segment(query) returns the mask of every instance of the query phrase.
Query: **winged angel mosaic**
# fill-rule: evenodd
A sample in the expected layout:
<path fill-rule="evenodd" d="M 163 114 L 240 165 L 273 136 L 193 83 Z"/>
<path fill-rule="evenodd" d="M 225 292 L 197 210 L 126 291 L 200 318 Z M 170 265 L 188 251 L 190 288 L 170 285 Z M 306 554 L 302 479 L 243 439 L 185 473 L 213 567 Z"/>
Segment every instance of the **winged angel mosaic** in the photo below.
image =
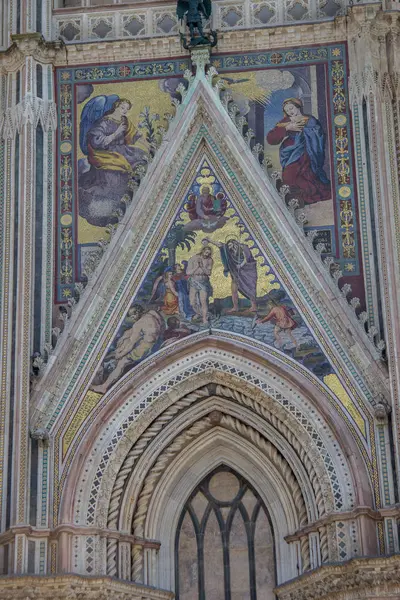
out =
<path fill-rule="evenodd" d="M 332 372 L 331 367 L 282 285 L 214 173 L 209 163 L 204 159 L 174 221 L 149 269 L 145 280 L 132 302 L 127 314 L 102 363 L 93 383 L 93 390 L 103 393 L 115 384 L 123 375 L 152 354 L 204 329 L 224 330 L 240 336 L 249 337 L 278 350 L 298 361 L 321 378 Z"/>
<path fill-rule="evenodd" d="M 124 195 L 135 185 L 135 179 L 139 171 L 148 161 L 149 156 L 154 153 L 154 140 L 145 128 L 152 130 L 151 118 L 148 111 L 142 114 L 141 128 L 135 128 L 129 117 L 129 112 L 132 107 L 131 101 L 114 94 L 110 95 L 98 95 L 88 101 L 82 112 L 80 126 L 80 148 L 86 159 L 80 160 L 78 180 L 80 215 L 93 225 L 104 226 L 110 222 L 110 214 L 118 208 Z"/>

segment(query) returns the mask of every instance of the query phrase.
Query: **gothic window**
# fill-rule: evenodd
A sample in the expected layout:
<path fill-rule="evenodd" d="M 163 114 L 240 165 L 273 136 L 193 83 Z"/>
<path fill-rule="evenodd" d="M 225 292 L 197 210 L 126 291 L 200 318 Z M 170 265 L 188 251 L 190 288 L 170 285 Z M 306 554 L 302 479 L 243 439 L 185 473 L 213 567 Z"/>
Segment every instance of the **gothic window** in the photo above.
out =
<path fill-rule="evenodd" d="M 219 467 L 207 476 L 190 496 L 182 512 L 178 526 L 175 543 L 175 556 L 176 600 L 271 600 L 275 598 L 273 591 L 275 584 L 275 567 L 273 534 L 270 521 L 261 498 L 245 479 L 227 467 Z"/>
<path fill-rule="evenodd" d="M 41 65 L 37 63 L 36 67 L 36 71 L 37 89 L 37 96 L 40 98 L 44 97 L 43 96 L 43 70 Z"/>
<path fill-rule="evenodd" d="M 42 28 L 42 0 L 36 0 L 36 30 L 37 32 L 41 32 Z"/>

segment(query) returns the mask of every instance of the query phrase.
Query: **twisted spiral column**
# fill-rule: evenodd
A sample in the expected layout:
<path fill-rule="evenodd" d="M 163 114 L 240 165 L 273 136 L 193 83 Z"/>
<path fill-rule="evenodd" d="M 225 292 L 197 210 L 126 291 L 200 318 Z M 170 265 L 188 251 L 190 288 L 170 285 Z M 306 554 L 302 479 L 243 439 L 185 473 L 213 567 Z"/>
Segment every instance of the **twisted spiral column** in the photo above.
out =
<path fill-rule="evenodd" d="M 318 529 L 319 535 L 320 544 L 321 560 L 322 563 L 327 562 L 329 557 L 328 538 L 327 530 L 325 526 L 323 526 Z"/>
<path fill-rule="evenodd" d="M 180 412 L 197 400 L 209 396 L 210 392 L 207 387 L 203 387 L 179 400 L 162 414 L 143 434 L 128 454 L 117 476 L 111 496 L 107 523 L 109 527 L 116 527 L 126 478 L 130 475 L 136 462 L 152 439 Z M 235 390 L 218 385 L 216 391 L 218 395 L 233 399 L 252 410 L 269 422 L 282 433 L 296 451 L 306 468 L 315 492 L 316 504 L 320 515 L 326 513 L 323 493 L 318 475 L 308 454 L 296 437 L 286 425 L 259 402 Z M 279 451 L 256 431 L 230 416 L 223 415 L 221 425 L 231 429 L 249 439 L 267 455 L 276 465 L 286 480 L 299 516 L 300 527 L 307 523 L 307 513 L 301 489 L 289 465 Z M 133 525 L 135 535 L 142 537 L 148 504 L 157 481 L 170 461 L 191 438 L 213 425 L 208 419 L 196 423 L 175 440 L 158 459 L 146 480 L 138 499 Z M 143 562 L 142 546 L 136 545 L 132 550 L 132 580 L 137 581 L 142 580 Z M 107 549 L 107 574 L 116 575 L 116 562 L 117 544 L 116 540 L 110 540 Z"/>
<path fill-rule="evenodd" d="M 133 523 L 133 531 L 135 536 L 144 537 L 144 527 L 149 503 L 155 487 L 162 474 L 173 459 L 190 441 L 215 425 L 215 421 L 209 416 L 194 424 L 174 440 L 159 457 L 147 476 L 137 502 Z M 277 468 L 287 484 L 299 518 L 299 527 L 304 526 L 307 522 L 307 513 L 301 489 L 288 463 L 280 453 L 271 443 L 261 436 L 259 432 L 228 415 L 222 415 L 218 421 L 219 425 L 237 433 L 248 440 L 262 451 Z M 143 573 L 143 552 L 141 546 L 134 546 L 132 552 L 132 581 L 141 581 Z M 303 563 L 309 565 L 309 546 L 304 549 Z M 308 547 L 308 563 L 306 555 Z"/>
<path fill-rule="evenodd" d="M 300 539 L 300 549 L 302 561 L 302 571 L 303 573 L 309 570 L 310 570 L 311 566 L 310 557 L 310 551 L 309 540 L 308 535 L 306 535 Z"/>
<path fill-rule="evenodd" d="M 251 427 L 234 418 L 229 415 L 223 415 L 219 424 L 237 433 L 241 436 L 248 440 L 262 451 L 277 468 L 288 486 L 299 518 L 299 526 L 302 527 L 308 522 L 306 508 L 302 492 L 299 484 L 293 473 L 289 464 L 273 444 L 268 441 L 257 431 Z"/>
<path fill-rule="evenodd" d="M 174 457 L 189 443 L 194 439 L 215 425 L 211 418 L 207 417 L 202 420 L 197 422 L 185 431 L 174 440 L 159 457 L 154 466 L 150 471 L 145 481 L 141 492 L 139 496 L 133 522 L 133 532 L 136 537 L 144 537 L 144 526 L 146 518 L 148 505 L 155 487 L 160 477 Z M 132 581 L 138 581 L 142 577 L 143 565 L 143 552 L 135 551 L 135 546 L 132 553 Z"/>
<path fill-rule="evenodd" d="M 137 460 L 141 455 L 151 440 L 155 438 L 162 429 L 175 417 L 178 412 L 187 407 L 200 398 L 205 397 L 209 395 L 207 388 L 203 388 L 184 397 L 170 407 L 157 418 L 145 431 L 127 455 L 115 481 L 110 501 L 107 523 L 108 528 L 113 528 L 117 526 L 117 522 L 120 506 L 120 502 L 126 478 L 131 472 Z"/>
<path fill-rule="evenodd" d="M 201 388 L 179 400 L 160 415 L 159 418 L 150 425 L 131 449 L 127 455 L 117 476 L 111 495 L 108 512 L 107 525 L 110 528 L 117 528 L 122 496 L 126 479 L 130 474 L 136 462 L 152 439 L 156 437 L 165 426 L 168 423 L 175 417 L 177 413 L 189 406 L 196 401 L 209 395 L 207 387 Z M 117 554 L 118 544 L 110 544 L 107 548 L 107 573 L 114 576 L 116 575 Z"/>
<path fill-rule="evenodd" d="M 143 562 L 144 550 L 143 546 L 137 544 L 133 544 L 132 549 L 132 569 L 131 578 L 133 582 L 143 583 Z"/>
<path fill-rule="evenodd" d="M 259 401 L 233 389 L 218 385 L 216 390 L 217 394 L 236 400 L 237 402 L 246 406 L 261 416 L 283 435 L 296 452 L 304 466 L 309 477 L 312 489 L 315 495 L 315 501 L 319 517 L 334 509 L 334 499 L 330 484 L 325 482 L 322 487 L 321 478 L 316 472 L 313 461 L 309 456 L 306 450 L 298 439 L 282 420 L 265 408 Z"/>
<path fill-rule="evenodd" d="M 114 538 L 109 538 L 107 541 L 107 574 L 113 577 L 117 577 L 117 563 L 116 559 L 118 546 L 118 541 Z"/>

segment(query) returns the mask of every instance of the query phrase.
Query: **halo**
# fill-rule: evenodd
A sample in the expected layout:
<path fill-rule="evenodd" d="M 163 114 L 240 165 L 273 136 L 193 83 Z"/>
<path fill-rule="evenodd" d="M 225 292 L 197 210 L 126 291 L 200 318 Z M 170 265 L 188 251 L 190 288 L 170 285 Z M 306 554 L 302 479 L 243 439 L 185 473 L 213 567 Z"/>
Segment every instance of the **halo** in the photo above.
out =
<path fill-rule="evenodd" d="M 200 190 L 200 194 L 202 194 L 205 186 L 206 187 L 209 188 L 211 196 L 214 192 L 213 187 L 213 185 L 208 183 L 203 183 L 202 185 L 201 183 L 199 190 Z"/>
<path fill-rule="evenodd" d="M 303 108 L 303 102 L 300 98 L 296 98 L 292 97 L 290 98 L 286 98 L 283 102 L 283 106 L 288 103 L 295 104 L 293 105 L 300 107 L 298 108 Z"/>
<path fill-rule="evenodd" d="M 233 234 L 228 234 L 225 239 L 225 244 L 229 243 L 228 242 L 233 240 L 238 242 L 239 243 L 240 243 L 240 239 Z"/>

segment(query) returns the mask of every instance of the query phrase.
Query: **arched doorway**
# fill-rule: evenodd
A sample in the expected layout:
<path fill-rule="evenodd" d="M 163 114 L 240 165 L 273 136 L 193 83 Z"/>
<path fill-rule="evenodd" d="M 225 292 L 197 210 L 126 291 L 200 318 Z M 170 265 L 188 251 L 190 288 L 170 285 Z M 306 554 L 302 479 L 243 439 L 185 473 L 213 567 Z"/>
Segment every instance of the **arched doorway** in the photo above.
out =
<path fill-rule="evenodd" d="M 76 480 L 71 473 L 62 494 L 61 521 L 98 529 L 96 539 L 84 530 L 73 537 L 73 543 L 79 544 L 86 556 L 95 556 L 96 568 L 110 576 L 175 592 L 176 536 L 184 508 L 192 495 L 214 470 L 223 465 L 245 480 L 261 499 L 268 512 L 274 535 L 276 587 L 328 561 L 337 561 L 338 551 L 333 536 L 337 532 L 348 557 L 359 553 L 359 521 L 343 526 L 341 512 L 350 511 L 359 503 L 370 506 L 372 494 L 367 486 L 366 468 L 354 442 L 344 426 L 342 434 L 352 451 L 352 462 L 348 461 L 336 434 L 337 422 L 327 398 L 305 382 L 304 386 L 285 379 L 274 369 L 224 349 L 206 348 L 175 363 L 168 363 L 162 372 L 159 368 L 150 388 L 148 380 L 132 392 L 131 386 L 104 405 L 107 413 L 102 413 L 100 431 L 93 434 L 94 443 L 87 434 L 86 462 L 77 465 Z M 63 560 L 74 567 L 75 554 L 68 554 L 70 547 L 60 545 Z M 190 599 L 200 600 L 197 586 Z M 225 586 L 217 600 L 226 600 Z M 85 565 L 83 574 L 90 574 Z M 68 490 L 74 495 L 72 502 Z"/>
<path fill-rule="evenodd" d="M 245 478 L 226 466 L 220 466 L 207 475 L 190 495 L 182 511 L 176 534 L 175 549 L 175 600 L 269 600 L 274 598 L 273 589 L 276 585 L 273 531 L 267 511 L 261 498 Z"/>

